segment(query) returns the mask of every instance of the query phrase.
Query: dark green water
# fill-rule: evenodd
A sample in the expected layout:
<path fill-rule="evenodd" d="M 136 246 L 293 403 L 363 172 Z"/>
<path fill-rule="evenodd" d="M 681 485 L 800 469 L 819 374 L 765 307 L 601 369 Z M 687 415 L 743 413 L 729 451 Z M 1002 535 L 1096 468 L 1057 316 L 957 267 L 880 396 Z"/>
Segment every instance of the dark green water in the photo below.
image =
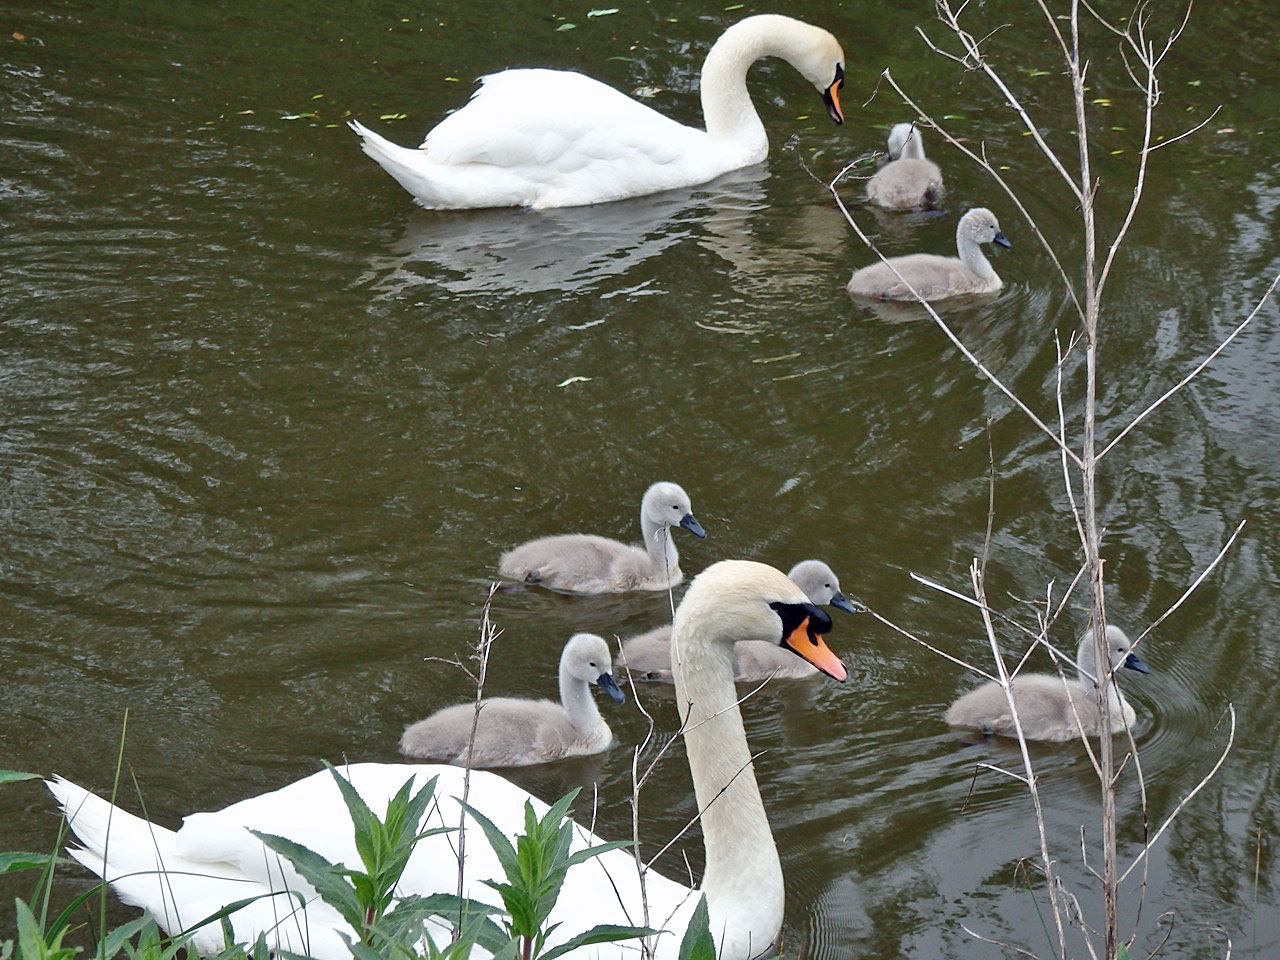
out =
<path fill-rule="evenodd" d="M 709 188 L 569 212 L 424 213 L 360 151 L 342 121 L 353 115 L 409 144 L 470 93 L 474 76 L 511 64 L 577 67 L 623 88 L 662 86 L 655 107 L 696 123 L 695 81 L 704 49 L 740 12 L 673 2 L 587 19 L 588 6 L 292 3 L 259 9 L 151 3 L 11 5 L 0 18 L 0 670 L 0 764 L 108 787 L 126 707 L 128 764 L 161 823 L 273 788 L 338 759 L 394 761 L 402 726 L 468 694 L 465 677 L 424 657 L 456 655 L 471 639 L 498 553 L 518 540 L 573 529 L 634 538 L 639 494 L 656 478 L 684 484 L 710 537 L 679 539 L 689 574 L 722 557 L 828 560 L 850 593 L 942 649 L 982 658 L 974 612 L 912 581 L 912 571 L 962 589 L 987 532 L 988 423 L 997 465 L 989 589 L 1001 608 L 1025 620 L 1051 580 L 1057 596 L 1077 570 L 1076 541 L 1052 445 L 962 360 L 933 325 L 852 307 L 841 286 L 869 256 L 797 160 L 828 177 L 909 115 L 885 87 L 865 106 L 885 65 L 970 143 L 982 139 L 1069 265 L 1081 252 L 1074 204 L 982 80 L 927 52 L 911 29 L 931 16 L 929 4 L 789 7 L 841 37 L 849 60 L 845 127 L 829 126 L 811 90 L 782 62 L 757 65 L 751 85 L 774 146 L 768 163 Z M 1278 618 L 1280 573 L 1280 337 L 1273 303 L 1197 382 L 1145 423 L 1104 463 L 1102 510 L 1112 620 L 1141 629 L 1181 594 L 1243 518 L 1248 525 L 1218 572 L 1143 644 L 1153 675 L 1129 678 L 1152 831 L 1210 768 L 1225 744 L 1228 703 L 1239 717 L 1236 745 L 1223 769 L 1154 848 L 1145 881 L 1125 884 L 1123 913 L 1143 956 L 1172 928 L 1166 958 L 1280 953 Z M 939 716 L 973 679 L 870 619 L 839 616 L 831 642 L 852 667 L 849 684 L 775 685 L 747 705 L 747 727 L 787 877 L 788 957 L 992 957 L 960 926 L 1051 953 L 1018 863 L 1038 851 L 1029 802 L 1017 785 L 984 773 L 969 798 L 974 762 L 1017 763 L 1008 746 L 963 747 Z M 1223 104 L 1201 134 L 1156 155 L 1146 197 L 1107 292 L 1101 348 L 1101 435 L 1107 439 L 1192 367 L 1246 315 L 1280 267 L 1280 85 L 1269 3 L 1199 7 L 1165 69 L 1160 133 L 1172 136 Z M 927 142 L 949 181 L 944 219 L 856 217 L 892 252 L 948 251 L 959 210 L 990 205 L 1015 245 L 994 260 L 1007 286 L 994 302 L 948 313 L 960 336 L 1044 417 L 1053 417 L 1054 337 L 1075 329 L 1061 282 L 1004 195 L 935 139 Z M 573 600 L 536 592 L 499 597 L 491 692 L 551 695 L 560 645 L 576 629 L 626 636 L 662 621 L 665 596 Z M 973 12 L 1002 69 L 1060 152 L 1072 153 L 1065 85 L 1034 10 L 994 4 Z M 1036 750 L 1053 848 L 1091 923 L 1099 913 L 1077 837 L 1099 835 L 1092 772 L 1078 745 Z M 1139 115 L 1108 40 L 1097 32 L 1091 108 L 1103 222 L 1112 231 L 1127 203 Z M 627 832 L 631 751 L 646 726 L 631 704 L 608 715 L 622 746 L 600 759 L 520 775 L 544 798 L 595 781 L 605 836 Z M 0 790 L 0 849 L 47 848 L 58 826 L 46 793 L 29 783 Z M 660 844 L 694 812 L 686 768 L 676 752 L 647 792 L 642 831 Z M 1126 774 L 1120 796 L 1122 861 L 1141 852 L 1144 822 L 1135 778 Z M 676 726 L 669 692 L 642 690 L 664 730 Z M 1067 647 L 1086 618 L 1079 602 L 1055 635 Z M 1081 372 L 1068 374 L 1068 414 L 1078 423 Z M 84 874 L 68 868 L 63 889 L 84 889 Z"/>

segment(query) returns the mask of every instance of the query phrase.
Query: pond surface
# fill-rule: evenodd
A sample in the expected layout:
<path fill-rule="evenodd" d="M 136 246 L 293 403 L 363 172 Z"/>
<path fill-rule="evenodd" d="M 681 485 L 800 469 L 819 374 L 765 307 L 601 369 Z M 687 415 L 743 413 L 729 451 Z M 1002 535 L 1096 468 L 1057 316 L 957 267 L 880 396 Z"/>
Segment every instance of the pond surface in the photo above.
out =
<path fill-rule="evenodd" d="M 789 6 L 842 38 L 849 61 L 845 127 L 831 127 L 811 89 L 781 61 L 757 65 L 750 84 L 774 145 L 768 163 L 699 189 L 582 210 L 425 213 L 362 153 L 343 122 L 352 115 L 408 145 L 471 92 L 474 77 L 509 64 L 578 67 L 621 88 L 660 87 L 651 104 L 681 121 L 697 122 L 696 74 L 710 41 L 745 12 L 681 3 L 624 6 L 611 16 L 529 2 L 417 6 L 289 2 L 256 11 L 161 3 L 10 5 L 4 19 L 0 108 L 0 663 L 4 678 L 0 764 L 109 788 L 127 708 L 127 764 L 160 823 L 274 788 L 317 769 L 322 759 L 395 761 L 403 725 L 470 694 L 466 676 L 442 663 L 472 643 L 499 552 L 530 537 L 575 529 L 634 539 L 639 495 L 657 478 L 685 485 L 708 539 L 677 535 L 687 574 L 727 556 L 790 564 L 817 555 L 874 611 L 954 655 L 986 662 L 975 611 L 911 579 L 912 572 L 962 590 L 987 538 L 990 447 L 995 481 L 987 588 L 1000 610 L 1029 623 L 1052 580 L 1055 602 L 1077 571 L 1078 547 L 1053 445 L 966 363 L 931 322 L 851 305 L 842 285 L 870 256 L 800 161 L 827 180 L 910 113 L 876 77 L 885 66 L 970 145 L 981 141 L 1076 276 L 1081 248 L 1075 205 L 981 77 L 927 51 L 911 28 L 932 16 L 929 3 Z M 1280 670 L 1280 336 L 1273 302 L 1203 375 L 1125 439 L 1101 468 L 1110 616 L 1136 633 L 1168 609 L 1244 520 L 1237 544 L 1201 588 L 1142 644 L 1153 674 L 1121 678 L 1136 710 L 1147 814 L 1130 767 L 1119 792 L 1121 859 L 1127 864 L 1223 752 L 1232 703 L 1239 721 L 1232 753 L 1123 888 L 1123 912 L 1140 956 L 1169 936 L 1162 957 L 1280 954 L 1280 707 L 1273 694 Z M 967 745 L 940 720 L 946 705 L 976 679 L 873 619 L 838 614 L 831 644 L 851 666 L 850 682 L 774 683 L 746 704 L 746 722 L 787 879 L 786 955 L 811 958 L 990 957 L 998 951 L 962 929 L 1052 953 L 1021 861 L 1038 853 L 1026 792 L 975 763 L 1017 764 L 1009 744 Z M 1155 155 L 1146 196 L 1107 290 L 1100 349 L 1100 435 L 1108 439 L 1201 360 L 1253 307 L 1280 266 L 1280 81 L 1269 2 L 1200 6 L 1166 66 L 1158 131 L 1169 139 L 1223 105 L 1204 131 Z M 944 217 L 853 215 L 892 253 L 950 250 L 956 216 L 973 204 L 992 207 L 1015 246 L 993 259 L 1007 286 L 996 299 L 946 311 L 959 336 L 1043 417 L 1054 417 L 1055 341 L 1076 329 L 1063 283 L 1006 196 L 936 136 L 925 141 L 949 181 Z M 560 646 L 577 629 L 627 637 L 670 616 L 666 595 L 573 599 L 535 591 L 498 596 L 490 692 L 552 696 Z M 1064 156 L 1074 154 L 1066 87 L 1037 13 L 973 10 L 997 62 Z M 1099 836 L 1095 779 L 1079 744 L 1035 749 L 1053 852 L 1092 924 L 1101 912 L 1078 843 Z M 1101 215 L 1108 236 L 1125 212 L 1140 116 L 1109 39 L 1096 29 L 1091 104 Z M 521 773 L 516 779 L 549 800 L 578 784 L 599 785 L 601 834 L 629 832 L 630 753 L 647 726 L 632 702 L 607 714 L 621 746 L 597 759 Z M 48 849 L 58 826 L 47 794 L 28 783 L 0 790 L 0 849 Z M 655 850 L 693 814 L 687 768 L 674 750 L 645 792 L 641 831 Z M 1053 637 L 1068 648 L 1087 620 L 1083 595 L 1071 599 Z M 676 727 L 670 691 L 642 689 L 661 732 Z M 1082 372 L 1073 360 L 1066 381 L 1068 415 L 1078 429 Z M 88 887 L 82 871 L 67 868 L 64 891 Z M 25 875 L 0 894 L 28 896 Z M 681 846 L 699 868 L 697 835 Z"/>

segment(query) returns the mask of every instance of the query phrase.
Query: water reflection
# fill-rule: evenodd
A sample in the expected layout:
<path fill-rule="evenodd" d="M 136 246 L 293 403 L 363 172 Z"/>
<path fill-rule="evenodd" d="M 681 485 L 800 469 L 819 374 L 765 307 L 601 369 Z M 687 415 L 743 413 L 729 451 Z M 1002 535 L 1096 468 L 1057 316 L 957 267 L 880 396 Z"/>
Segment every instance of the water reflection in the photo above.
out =
<path fill-rule="evenodd" d="M 604 279 L 621 275 L 701 230 L 727 239 L 744 234 L 751 216 L 766 207 L 762 181 L 767 175 L 764 164 L 727 174 L 710 184 L 612 203 L 550 210 L 508 209 L 449 212 L 414 211 L 407 220 L 404 232 L 388 254 L 372 257 L 361 281 L 370 281 L 379 298 L 398 299 L 420 285 L 427 285 L 455 295 L 482 294 L 524 295 L 548 291 L 581 292 L 596 289 Z M 731 262 L 740 249 L 738 242 L 728 242 L 724 254 Z M 622 292 L 633 296 L 643 291 L 644 283 Z"/>

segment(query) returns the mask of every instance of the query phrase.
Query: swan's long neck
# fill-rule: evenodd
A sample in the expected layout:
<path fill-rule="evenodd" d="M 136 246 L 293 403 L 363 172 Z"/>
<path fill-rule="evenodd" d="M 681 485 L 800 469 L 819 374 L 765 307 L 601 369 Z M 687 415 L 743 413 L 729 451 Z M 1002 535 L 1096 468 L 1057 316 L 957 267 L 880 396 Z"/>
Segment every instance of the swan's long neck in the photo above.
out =
<path fill-rule="evenodd" d="M 913 130 L 904 143 L 900 155 L 900 159 L 925 159 L 925 154 L 921 138 L 918 132 Z"/>
<path fill-rule="evenodd" d="M 1079 646 L 1077 658 L 1078 680 L 1082 690 L 1093 701 L 1097 701 L 1099 684 L 1109 681 L 1107 677 L 1102 675 L 1097 668 L 1097 659 L 1092 636 L 1086 636 Z M 1113 675 L 1108 684 L 1108 704 L 1110 713 L 1113 719 L 1122 715 L 1126 710 L 1126 703 Z"/>
<path fill-rule="evenodd" d="M 709 50 L 702 70 L 700 93 L 707 133 L 715 140 L 732 141 L 739 146 L 750 147 L 767 153 L 768 145 L 766 133 L 747 91 L 746 76 L 750 65 L 764 56 L 778 56 L 795 65 L 799 61 L 804 40 L 796 20 L 778 15 L 760 15 L 743 20 L 727 29 Z"/>
<path fill-rule="evenodd" d="M 656 573 L 670 576 L 678 570 L 679 558 L 670 526 L 663 525 L 647 518 L 642 514 L 641 521 L 644 545 L 655 566 Z"/>
<path fill-rule="evenodd" d="M 603 722 L 594 698 L 591 692 L 589 683 L 572 675 L 566 664 L 562 662 L 559 675 L 559 685 L 561 702 L 572 724 L 581 735 L 588 738 L 597 733 Z"/>
<path fill-rule="evenodd" d="M 780 863 L 755 777 L 733 681 L 732 642 L 714 642 L 702 632 L 703 627 L 687 596 L 676 616 L 672 642 L 672 662 L 678 706 L 684 723 L 684 738 L 704 835 L 706 863 L 703 885 L 714 922 L 731 927 L 738 938 L 751 937 L 751 956 L 765 949 L 782 922 L 783 881 Z M 712 929 L 718 940 L 725 931 Z"/>
<path fill-rule="evenodd" d="M 962 262 L 972 273 L 985 280 L 993 279 L 997 275 L 983 252 L 981 246 L 968 231 L 968 224 L 962 221 L 957 230 L 957 247 L 959 258 Z"/>

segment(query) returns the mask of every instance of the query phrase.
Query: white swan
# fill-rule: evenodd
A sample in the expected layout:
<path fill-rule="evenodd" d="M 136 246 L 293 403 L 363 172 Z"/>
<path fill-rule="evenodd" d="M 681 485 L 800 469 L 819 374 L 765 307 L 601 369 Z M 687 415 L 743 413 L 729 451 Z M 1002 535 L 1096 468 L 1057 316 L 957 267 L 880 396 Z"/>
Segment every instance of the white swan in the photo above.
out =
<path fill-rule="evenodd" d="M 499 561 L 500 576 L 531 585 L 537 584 L 554 590 L 579 593 L 617 593 L 635 590 L 665 590 L 680 583 L 684 579 L 671 529 L 676 525 L 687 529 L 699 538 L 705 538 L 705 532 L 692 513 L 688 496 L 678 484 L 658 481 L 645 492 L 641 506 L 642 546 L 628 545 L 616 540 L 588 534 L 567 534 L 539 538 L 516 547 L 502 555 Z"/>
<path fill-rule="evenodd" d="M 1097 701 L 1098 682 L 1102 679 L 1097 668 L 1093 632 L 1089 629 L 1080 641 L 1077 653 L 1078 680 L 1065 682 L 1059 675 L 1037 674 L 1019 675 L 1011 682 L 1023 735 L 1029 740 L 1064 741 L 1079 738 L 1081 727 L 1088 736 L 1098 736 L 1101 731 L 1101 715 Z M 1017 735 L 1005 694 L 997 683 L 990 682 L 963 695 L 950 706 L 945 715 L 947 724 L 980 730 L 985 733 L 1013 737 Z M 1113 670 L 1122 666 L 1143 673 L 1150 673 L 1148 665 L 1132 651 L 1129 639 L 1120 628 L 1108 624 L 1106 631 Z M 1113 681 L 1107 690 L 1112 733 L 1120 732 L 1134 724 L 1135 714 Z"/>
<path fill-rule="evenodd" d="M 765 56 L 778 56 L 788 61 L 821 92 L 832 121 L 843 123 L 838 94 L 844 78 L 844 55 L 829 32 L 783 15 L 752 16 L 728 28 L 712 47 L 704 63 L 700 90 L 706 130 L 685 126 L 598 81 L 576 72 L 541 69 L 513 69 L 486 76 L 468 104 L 440 121 L 417 150 L 397 146 L 354 120 L 349 126 L 362 137 L 362 148 L 425 207 L 437 209 L 519 206 L 546 208 L 593 204 L 705 183 L 724 173 L 763 161 L 769 152 L 766 133 L 747 92 L 745 80 L 750 64 Z"/>
<path fill-rule="evenodd" d="M 559 665 L 560 702 L 514 698 L 483 698 L 477 719 L 475 702 L 451 705 L 407 727 L 400 741 L 400 751 L 410 757 L 443 761 L 457 765 L 479 767 L 521 766 L 601 752 L 613 745 L 613 734 L 595 704 L 589 687 L 596 684 L 620 704 L 625 698 L 614 679 L 608 642 L 596 634 L 582 633 L 573 635 L 563 649 Z M 470 741 L 475 723 L 474 746 Z"/>
<path fill-rule="evenodd" d="M 851 295 L 878 300 L 916 300 L 905 279 L 927 302 L 960 295 L 988 293 L 1000 290 L 1002 283 L 979 246 L 990 241 L 1009 249 L 1011 244 L 1002 232 L 994 215 L 986 208 L 972 208 L 960 220 L 955 234 L 959 259 L 929 254 L 916 254 L 892 258 L 860 269 L 853 274 L 846 288 Z"/>
<path fill-rule="evenodd" d="M 941 172 L 937 165 L 925 157 L 920 131 L 912 123 L 900 123 L 893 127 L 888 138 L 888 161 L 867 183 L 867 196 L 869 201 L 886 209 L 899 210 L 936 206 L 942 198 L 944 190 Z"/>
<path fill-rule="evenodd" d="M 773 643 L 742 639 L 734 645 L 734 677 L 736 682 L 758 682 L 768 679 L 799 679 L 818 676 L 819 670 Z M 674 682 L 671 647 L 672 625 L 666 624 L 626 640 L 619 655 L 618 674 L 636 681 Z M 841 591 L 838 578 L 827 564 L 819 560 L 806 560 L 795 565 L 787 575 L 817 607 L 831 605 L 852 613 L 859 609 Z"/>
<path fill-rule="evenodd" d="M 731 645 L 740 637 L 785 644 L 839 681 L 847 676 L 844 666 L 822 641 L 831 619 L 776 569 L 747 561 L 721 561 L 696 578 L 676 611 L 674 643 L 678 648 L 676 683 L 687 753 L 701 819 L 707 860 L 702 886 L 696 890 L 649 870 L 646 877 L 649 925 L 669 932 L 656 937 L 656 957 L 674 958 L 700 892 L 706 894 L 719 960 L 751 960 L 774 947 L 781 925 L 784 899 L 780 862 L 757 785 L 733 682 Z M 290 908 L 297 898 L 277 894 L 256 901 L 229 916 L 237 942 L 250 942 L 265 932 L 269 947 L 305 952 L 319 960 L 350 960 L 350 950 L 337 935 L 345 927 L 337 913 L 310 895 L 310 887 L 245 829 L 250 828 L 291 838 L 334 862 L 359 863 L 345 809 L 331 775 L 325 770 L 270 793 L 245 800 L 219 811 L 188 816 L 177 833 L 142 820 L 59 777 L 48 783 L 82 846 L 71 855 L 111 883 L 124 902 L 149 909 L 163 928 L 172 932 L 211 914 L 226 903 L 290 887 L 303 893 L 306 908 Z M 600 923 L 642 924 L 646 920 L 633 852 L 619 848 L 569 870 L 549 923 L 560 924 L 548 942 L 553 945 Z M 430 777 L 439 777 L 427 826 L 457 826 L 465 771 L 451 766 L 365 763 L 340 768 L 371 808 L 380 814 L 390 796 L 411 776 L 418 788 Z M 455 891 L 457 882 L 456 835 L 446 833 L 419 841 L 397 890 L 401 896 Z M 548 807 L 496 774 L 471 772 L 469 801 L 509 836 L 522 832 L 526 800 L 540 816 Z M 464 895 L 496 904 L 498 894 L 480 881 L 503 876 L 480 831 L 470 828 Z M 222 936 L 216 924 L 197 933 L 194 945 L 205 954 L 223 949 Z M 592 956 L 634 960 L 634 944 L 591 947 Z M 601 840 L 580 827 L 572 845 L 579 850 Z"/>

